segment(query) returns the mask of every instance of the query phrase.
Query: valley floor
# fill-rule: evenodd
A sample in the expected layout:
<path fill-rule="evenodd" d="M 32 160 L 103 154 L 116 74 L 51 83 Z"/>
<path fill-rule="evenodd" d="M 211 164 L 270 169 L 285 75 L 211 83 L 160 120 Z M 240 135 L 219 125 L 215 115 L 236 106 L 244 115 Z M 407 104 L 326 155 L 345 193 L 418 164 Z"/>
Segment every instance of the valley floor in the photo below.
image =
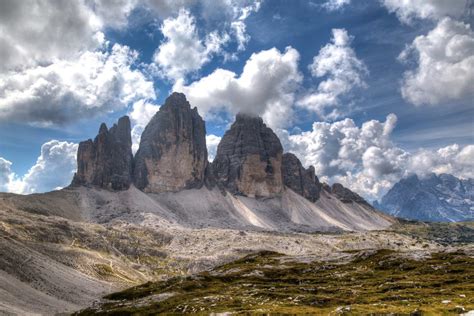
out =
<path fill-rule="evenodd" d="M 133 191 L 119 195 L 106 192 L 81 189 L 81 191 L 63 190 L 42 195 L 16 196 L 9 194 L 0 194 L 0 315 L 53 315 L 57 313 L 70 313 L 92 306 L 97 306 L 82 313 L 99 312 L 124 308 L 128 312 L 142 311 L 140 307 L 149 306 L 151 310 L 175 313 L 198 311 L 231 311 L 258 310 L 287 312 L 344 311 L 345 305 L 356 311 L 365 309 L 384 312 L 389 310 L 412 311 L 423 304 L 433 306 L 433 311 L 451 311 L 458 305 L 473 309 L 472 298 L 474 223 L 446 224 L 398 223 L 382 230 L 321 232 L 269 231 L 255 225 L 253 229 L 195 225 L 195 220 L 201 213 L 186 217 L 186 212 L 167 213 L 155 198 Z M 175 205 L 176 197 L 159 197 L 167 205 Z M 123 294 L 108 296 L 115 299 L 104 303 L 102 297 L 124 289 Z M 254 206 L 263 219 L 267 211 L 260 204 Z M 179 214 L 179 221 L 172 221 L 172 214 Z M 216 218 L 216 214 L 208 213 L 208 218 Z M 237 213 L 227 218 L 234 220 Z M 411 296 L 402 296 L 408 290 Z M 115 300 L 120 297 L 126 301 Z"/>

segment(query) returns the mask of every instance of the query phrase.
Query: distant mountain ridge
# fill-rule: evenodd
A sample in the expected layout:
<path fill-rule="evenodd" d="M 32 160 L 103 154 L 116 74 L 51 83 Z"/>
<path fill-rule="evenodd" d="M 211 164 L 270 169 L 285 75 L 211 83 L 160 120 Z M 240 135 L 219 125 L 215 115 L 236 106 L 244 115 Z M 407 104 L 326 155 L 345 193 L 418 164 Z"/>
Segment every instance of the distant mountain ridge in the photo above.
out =
<path fill-rule="evenodd" d="M 474 179 L 461 179 L 449 174 L 430 174 L 425 177 L 420 177 L 416 175 L 412 175 L 406 178 L 402 179 L 392 187 L 380 201 L 373 203 L 375 207 L 393 216 L 423 221 L 446 222 L 471 221 L 474 220 Z"/>

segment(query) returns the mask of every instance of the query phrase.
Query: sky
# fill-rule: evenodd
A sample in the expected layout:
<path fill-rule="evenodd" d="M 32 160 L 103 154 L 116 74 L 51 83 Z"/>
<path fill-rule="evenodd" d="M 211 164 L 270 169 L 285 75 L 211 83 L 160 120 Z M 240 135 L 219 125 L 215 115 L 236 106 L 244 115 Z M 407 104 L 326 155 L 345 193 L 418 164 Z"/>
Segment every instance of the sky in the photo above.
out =
<path fill-rule="evenodd" d="M 399 179 L 410 174 L 447 173 L 464 178 L 474 178 L 474 5 L 472 0 L 322 0 L 318 1 L 240 0 L 102 0 L 24 0 L 0 0 L 0 163 L 0 191 L 26 194 L 53 190 L 69 185 L 75 170 L 77 145 L 80 141 L 95 137 L 101 121 L 110 126 L 121 116 L 129 115 L 132 122 L 133 151 L 137 150 L 141 133 L 149 120 L 172 91 L 184 92 L 192 106 L 196 106 L 206 122 L 209 157 L 212 161 L 220 139 L 238 112 L 259 115 L 279 136 L 285 150 L 295 153 L 305 166 L 313 165 L 319 178 L 328 183 L 340 182 L 370 200 L 379 199 Z"/>

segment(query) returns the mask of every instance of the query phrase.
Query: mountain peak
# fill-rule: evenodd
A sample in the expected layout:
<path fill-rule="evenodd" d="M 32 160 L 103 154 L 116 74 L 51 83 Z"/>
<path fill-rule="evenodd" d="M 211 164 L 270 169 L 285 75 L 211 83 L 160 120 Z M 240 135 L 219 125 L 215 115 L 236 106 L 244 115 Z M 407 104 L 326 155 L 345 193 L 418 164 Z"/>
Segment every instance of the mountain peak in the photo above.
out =
<path fill-rule="evenodd" d="M 133 157 L 131 147 L 131 132 L 130 121 L 128 117 L 124 116 L 109 130 L 104 122 L 101 125 L 98 134 L 93 141 L 90 139 L 79 144 L 77 156 L 77 170 L 72 181 L 72 185 L 93 185 L 108 189 L 117 190 L 121 190 L 128 189 L 132 181 L 132 161 Z"/>
<path fill-rule="evenodd" d="M 183 93 L 175 92 L 174 92 L 166 98 L 165 102 L 161 108 L 165 109 L 169 107 L 178 107 L 191 108 L 191 106 L 186 97 Z"/>
<path fill-rule="evenodd" d="M 322 187 L 317 176 L 316 178 L 314 167 L 310 166 L 307 170 L 303 167 L 299 159 L 293 153 L 284 153 L 282 161 L 282 171 L 283 181 L 285 185 L 297 193 L 314 202 L 319 199 L 320 193 Z"/>
<path fill-rule="evenodd" d="M 265 125 L 262 118 L 259 116 L 254 115 L 241 112 L 239 112 L 236 116 L 235 123 L 250 123 L 262 125 Z"/>
<path fill-rule="evenodd" d="M 134 181 L 137 188 L 149 192 L 156 193 L 200 187 L 204 182 L 205 170 L 207 166 L 207 151 L 205 138 L 206 134 L 205 123 L 198 113 L 196 108 L 192 109 L 184 94 L 175 92 L 166 99 L 165 103 L 149 122 L 142 135 L 139 148 L 135 157 Z"/>
<path fill-rule="evenodd" d="M 252 197 L 268 197 L 280 194 L 283 189 L 283 184 L 281 170 L 283 149 L 279 139 L 273 131 L 264 124 L 262 118 L 240 113 L 239 113 L 231 127 L 224 135 L 218 147 L 216 155 L 211 167 L 213 176 L 219 185 L 232 193 L 244 195 Z"/>
<path fill-rule="evenodd" d="M 105 123 L 101 123 L 98 133 L 99 134 L 107 133 L 108 131 L 107 125 Z"/>

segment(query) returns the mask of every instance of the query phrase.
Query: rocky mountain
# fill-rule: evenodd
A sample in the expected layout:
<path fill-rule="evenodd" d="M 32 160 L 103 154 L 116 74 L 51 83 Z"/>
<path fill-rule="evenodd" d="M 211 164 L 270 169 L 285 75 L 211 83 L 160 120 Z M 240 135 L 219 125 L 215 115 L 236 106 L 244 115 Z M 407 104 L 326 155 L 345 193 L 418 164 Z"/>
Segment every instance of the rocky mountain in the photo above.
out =
<path fill-rule="evenodd" d="M 139 148 L 134 158 L 131 152 L 130 122 L 128 117 L 123 117 L 109 131 L 103 123 L 95 140 L 89 140 L 80 143 L 78 154 L 78 170 L 72 182 L 72 186 L 89 185 L 114 191 L 128 189 L 132 181 L 136 188 L 146 193 L 178 192 L 190 189 L 200 189 L 205 183 L 208 190 L 218 187 L 222 193 L 228 192 L 233 195 L 255 198 L 282 197 L 284 192 L 289 189 L 314 203 L 320 198 L 322 189 L 344 203 L 358 203 L 371 207 L 361 197 L 339 184 L 335 184 L 331 187 L 320 183 L 312 166 L 304 168 L 299 159 L 292 153 L 284 153 L 279 139 L 273 131 L 265 125 L 262 118 L 239 113 L 230 128 L 224 135 L 218 146 L 216 156 L 212 164 L 207 161 L 206 132 L 205 125 L 196 108 L 192 108 L 183 93 L 173 93 L 166 100 L 164 104 L 147 125 L 142 135 Z"/>
<path fill-rule="evenodd" d="M 374 203 L 375 207 L 384 211 L 391 215 L 410 219 L 426 221 L 445 221 L 450 222 L 474 220 L 474 179 L 460 179 L 448 174 L 431 174 L 425 177 L 420 177 L 415 174 L 401 180 L 393 186 L 381 200 L 380 202 Z"/>
<path fill-rule="evenodd" d="M 335 183 L 330 187 L 326 187 L 326 190 L 334 195 L 340 200 L 344 203 L 352 203 L 352 202 L 364 204 L 369 204 L 363 198 L 356 193 L 345 187 L 341 184 L 339 183 Z"/>
<path fill-rule="evenodd" d="M 299 159 L 293 153 L 284 153 L 282 160 L 282 176 L 284 185 L 311 201 L 314 202 L 319 199 L 322 186 L 317 178 L 313 165 L 306 169 L 303 167 Z"/>
<path fill-rule="evenodd" d="M 124 116 L 118 120 L 118 123 L 113 125 L 109 130 L 103 122 L 100 127 L 99 132 L 93 141 L 90 139 L 86 141 L 80 142 L 77 155 L 77 171 L 72 181 L 72 185 L 76 186 L 81 185 L 92 185 L 113 190 L 124 190 L 128 189 L 132 181 L 132 159 L 133 161 L 130 121 L 128 117 Z"/>
<path fill-rule="evenodd" d="M 284 187 L 281 173 L 283 149 L 279 139 L 273 131 L 264 124 L 262 118 L 242 114 L 238 114 L 235 121 L 230 128 L 224 135 L 218 146 L 216 156 L 211 166 L 212 174 L 219 185 L 234 194 L 238 194 L 253 197 L 268 197 L 277 195 L 282 193 Z"/>
<path fill-rule="evenodd" d="M 201 187 L 204 181 L 205 170 L 208 164 L 207 155 L 205 123 L 198 113 L 196 108 L 192 109 L 184 94 L 178 93 L 173 93 L 166 100 L 164 104 L 147 125 L 141 137 L 140 145 L 135 157 L 134 178 L 135 186 L 145 192 L 156 193 L 181 190 Z"/>
<path fill-rule="evenodd" d="M 235 121 L 223 137 L 218 147 L 213 164 L 208 164 L 205 134 L 205 124 L 196 109 L 191 107 L 183 93 L 173 93 L 150 121 L 143 132 L 139 149 L 133 158 L 131 154 L 130 123 L 127 117 L 123 117 L 109 131 L 103 123 L 94 142 L 89 140 L 80 144 L 78 154 L 78 171 L 72 183 L 73 188 L 83 185 L 115 191 L 127 189 L 134 190 L 130 201 L 120 203 L 124 205 L 144 204 L 138 200 L 148 200 L 148 204 L 142 209 L 154 213 L 163 220 L 193 227 L 213 226 L 222 228 L 257 229 L 293 231 L 362 230 L 384 228 L 394 221 L 375 210 L 358 195 L 337 183 L 331 187 L 320 183 L 312 166 L 306 169 L 295 155 L 290 153 L 284 153 L 279 139 L 260 117 L 238 114 Z M 97 210 L 98 221 L 105 222 L 121 216 L 109 210 L 106 216 Z M 144 193 L 154 193 L 153 199 L 145 198 Z"/>
<path fill-rule="evenodd" d="M 110 129 L 103 123 L 96 138 L 81 143 L 78 150 L 78 169 L 70 187 L 44 194 L 20 195 L 0 193 L 0 314 L 42 314 L 69 313 L 85 306 L 107 293 L 149 281 L 170 278 L 209 269 L 256 251 L 267 250 L 298 256 L 315 255 L 336 260 L 348 255 L 344 250 L 399 247 L 409 245 L 410 249 L 422 249 L 408 236 L 398 235 L 387 238 L 371 230 L 385 230 L 398 220 L 374 209 L 356 194 L 338 184 L 331 186 L 320 183 L 312 167 L 305 168 L 294 154 L 284 152 L 280 141 L 273 131 L 264 124 L 261 118 L 240 114 L 221 140 L 213 163 L 209 164 L 207 158 L 205 123 L 183 94 L 173 93 L 144 129 L 138 152 L 132 156 L 129 117 L 123 117 Z M 333 234 L 315 234 L 328 231 Z"/>

